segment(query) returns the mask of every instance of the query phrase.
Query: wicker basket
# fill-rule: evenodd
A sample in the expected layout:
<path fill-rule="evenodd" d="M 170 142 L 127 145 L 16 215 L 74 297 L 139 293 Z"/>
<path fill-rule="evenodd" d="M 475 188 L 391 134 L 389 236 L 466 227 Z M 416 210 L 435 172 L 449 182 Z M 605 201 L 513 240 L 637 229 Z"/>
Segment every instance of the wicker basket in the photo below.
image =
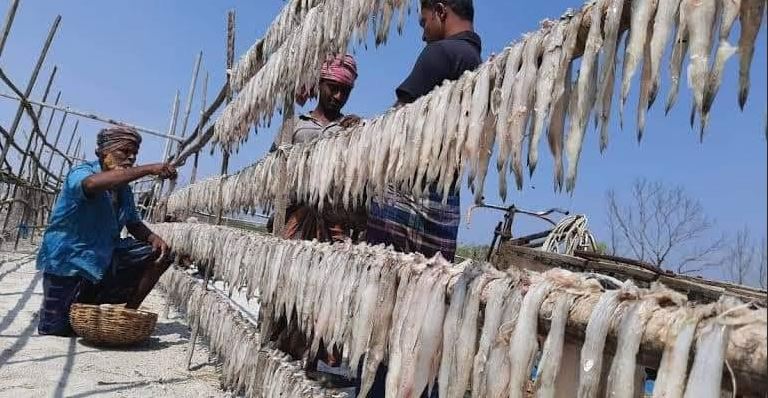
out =
<path fill-rule="evenodd" d="M 120 305 L 91 305 L 76 303 L 71 306 L 70 315 L 71 324 L 75 332 L 85 340 L 93 344 L 111 346 L 122 346 L 133 345 L 145 341 L 154 330 L 158 316 L 154 313 L 140 310 L 127 309 Z"/>

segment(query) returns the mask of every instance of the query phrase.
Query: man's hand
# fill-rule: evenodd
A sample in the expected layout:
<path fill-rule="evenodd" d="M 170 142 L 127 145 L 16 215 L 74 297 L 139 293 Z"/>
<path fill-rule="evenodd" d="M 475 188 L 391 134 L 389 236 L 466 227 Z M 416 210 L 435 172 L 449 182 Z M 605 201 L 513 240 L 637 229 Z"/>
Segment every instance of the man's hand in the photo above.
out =
<path fill-rule="evenodd" d="M 147 239 L 148 243 L 152 246 L 153 250 L 155 253 L 159 252 L 160 254 L 155 263 L 161 263 L 167 256 L 170 250 L 170 249 L 166 242 L 156 234 L 152 233 Z"/>
<path fill-rule="evenodd" d="M 150 165 L 152 174 L 162 179 L 173 179 L 177 178 L 177 173 L 176 168 L 172 165 L 168 163 L 158 163 Z"/>
<path fill-rule="evenodd" d="M 348 115 L 343 117 L 339 123 L 339 125 L 343 128 L 349 128 L 357 126 L 362 120 L 362 118 L 356 115 Z"/>

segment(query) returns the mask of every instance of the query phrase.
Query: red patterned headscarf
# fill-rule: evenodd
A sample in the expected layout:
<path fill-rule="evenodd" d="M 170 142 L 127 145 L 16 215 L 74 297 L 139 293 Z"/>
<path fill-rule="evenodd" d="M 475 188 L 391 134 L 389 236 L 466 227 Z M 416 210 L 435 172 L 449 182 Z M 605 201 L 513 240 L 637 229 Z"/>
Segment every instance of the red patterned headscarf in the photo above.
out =
<path fill-rule="evenodd" d="M 336 82 L 352 88 L 358 76 L 357 69 L 357 65 L 355 60 L 352 56 L 347 54 L 348 55 L 334 57 L 327 60 L 323 65 L 321 69 L 321 80 L 327 80 Z"/>
<path fill-rule="evenodd" d="M 345 85 L 351 88 L 353 87 L 358 76 L 356 61 L 352 55 L 347 54 L 331 57 L 325 61 L 321 68 L 320 79 L 334 82 Z M 296 95 L 296 102 L 303 106 L 309 98 L 315 98 L 317 94 L 316 86 L 309 89 L 304 89 Z"/>

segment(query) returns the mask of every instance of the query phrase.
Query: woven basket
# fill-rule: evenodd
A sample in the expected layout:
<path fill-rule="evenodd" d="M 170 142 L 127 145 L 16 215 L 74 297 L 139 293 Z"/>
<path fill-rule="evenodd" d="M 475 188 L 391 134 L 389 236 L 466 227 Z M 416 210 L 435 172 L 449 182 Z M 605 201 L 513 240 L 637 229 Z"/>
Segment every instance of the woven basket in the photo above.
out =
<path fill-rule="evenodd" d="M 85 340 L 93 344 L 111 346 L 122 346 L 133 345 L 144 341 L 149 338 L 155 327 L 157 319 L 157 314 L 140 310 L 127 309 L 120 305 L 91 305 L 76 303 L 71 306 L 70 319 L 73 330 Z"/>

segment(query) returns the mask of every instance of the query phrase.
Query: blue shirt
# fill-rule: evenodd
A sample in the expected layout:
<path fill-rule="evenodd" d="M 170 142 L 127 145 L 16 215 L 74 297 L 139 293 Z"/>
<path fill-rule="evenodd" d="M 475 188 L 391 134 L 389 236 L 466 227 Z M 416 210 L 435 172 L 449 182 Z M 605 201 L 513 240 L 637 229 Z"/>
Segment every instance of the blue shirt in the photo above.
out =
<path fill-rule="evenodd" d="M 141 221 L 136 209 L 131 188 L 127 185 L 116 190 L 118 196 L 117 206 L 113 206 L 113 191 L 108 191 L 97 194 L 91 198 L 86 197 L 81 184 L 86 178 L 102 171 L 99 162 L 95 161 L 76 166 L 68 174 L 51 214 L 48 227 L 44 234 L 42 243 L 37 258 L 37 269 L 50 274 L 61 276 L 81 276 L 95 283 L 101 280 L 111 263 L 113 251 L 120 239 L 120 233 L 124 226 L 133 224 Z"/>

